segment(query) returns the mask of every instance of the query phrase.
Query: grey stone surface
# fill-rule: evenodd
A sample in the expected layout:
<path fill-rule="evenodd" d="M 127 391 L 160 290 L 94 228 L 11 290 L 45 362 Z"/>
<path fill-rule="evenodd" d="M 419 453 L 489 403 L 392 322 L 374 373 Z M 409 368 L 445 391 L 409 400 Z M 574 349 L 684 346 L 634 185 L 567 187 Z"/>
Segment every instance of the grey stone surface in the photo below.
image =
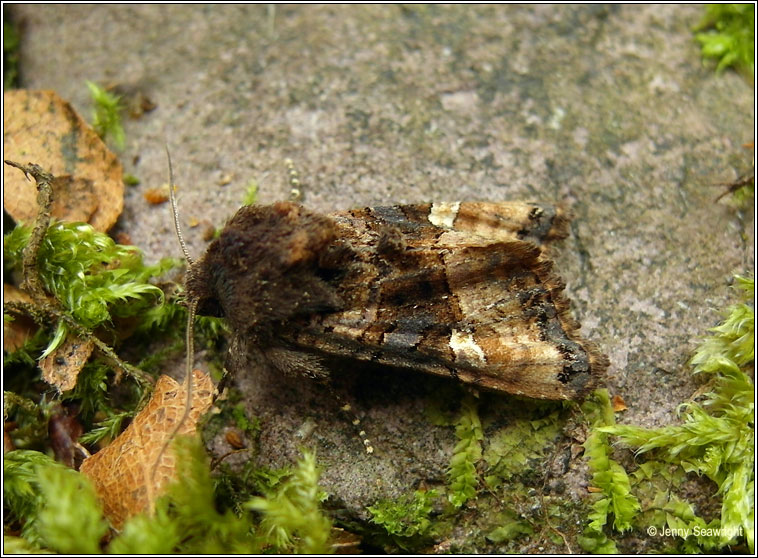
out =
<path fill-rule="evenodd" d="M 150 206 L 142 192 L 166 182 L 165 139 L 170 145 L 179 184 L 181 215 L 221 225 L 237 209 L 249 180 L 259 182 L 261 203 L 286 198 L 289 192 L 283 159 L 292 157 L 303 178 L 306 204 L 322 212 L 356 206 L 438 200 L 533 199 L 563 203 L 573 210 L 572 234 L 555 257 L 584 332 L 611 358 L 606 387 L 623 396 L 629 408 L 619 420 L 653 427 L 675 420 L 677 406 L 698 388 L 686 364 L 697 339 L 719 320 L 717 310 L 730 300 L 729 277 L 754 269 L 753 209 L 740 209 L 727 199 L 714 203 L 719 184 L 748 169 L 751 157 L 740 145 L 754 139 L 754 89 L 731 71 L 718 75 L 702 62 L 690 30 L 701 16 L 701 7 L 680 5 L 576 6 L 345 6 L 17 5 L 7 7 L 25 28 L 21 67 L 25 87 L 54 89 L 86 116 L 90 111 L 85 80 L 140 86 L 159 107 L 126 125 L 127 145 L 120 155 L 127 171 L 142 179 L 140 185 L 129 190 L 119 227 L 151 258 L 179 254 L 167 206 Z M 430 426 L 422 410 L 449 386 L 444 381 L 379 373 L 345 379 L 345 396 L 354 398 L 381 456 L 367 457 L 328 393 L 306 383 L 263 377 L 251 371 L 240 379 L 252 412 L 264 420 L 259 462 L 282 466 L 297 457 L 299 443 L 294 434 L 302 425 L 314 427 L 304 444 L 318 448 L 326 485 L 347 513 L 366 517 L 362 508 L 380 496 L 390 497 L 442 481 L 455 438 L 451 428 Z M 199 228 L 185 230 L 192 254 L 205 249 Z M 583 492 L 579 473 L 569 494 L 579 498 Z"/>

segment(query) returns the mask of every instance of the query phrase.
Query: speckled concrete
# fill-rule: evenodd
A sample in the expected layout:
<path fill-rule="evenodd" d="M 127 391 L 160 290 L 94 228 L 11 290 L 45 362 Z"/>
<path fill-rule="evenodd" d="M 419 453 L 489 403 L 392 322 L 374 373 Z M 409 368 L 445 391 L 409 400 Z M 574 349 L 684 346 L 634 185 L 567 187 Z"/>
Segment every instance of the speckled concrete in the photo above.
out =
<path fill-rule="evenodd" d="M 165 140 L 169 142 L 176 170 L 183 219 L 207 220 L 219 226 L 237 208 L 250 179 L 259 182 L 261 203 L 285 198 L 289 191 L 284 159 L 292 157 L 304 180 L 305 203 L 318 210 L 431 200 L 532 199 L 565 203 L 575 213 L 571 235 L 556 258 L 584 331 L 611 357 L 607 388 L 623 396 L 629 408 L 619 420 L 649 426 L 666 424 L 697 387 L 686 365 L 696 339 L 719 320 L 716 310 L 730 300 L 729 277 L 754 268 L 753 209 L 739 210 L 728 199 L 714 204 L 718 182 L 729 181 L 748 168 L 752 156 L 740 146 L 754 137 L 753 88 L 731 71 L 717 75 L 701 61 L 690 31 L 701 15 L 699 6 L 321 6 L 64 6 L 18 5 L 7 7 L 25 26 L 21 65 L 25 87 L 54 89 L 86 116 L 90 111 L 85 80 L 137 85 L 159 105 L 153 112 L 126 124 L 127 146 L 120 154 L 127 171 L 142 179 L 140 185 L 129 190 L 119 226 L 151 258 L 179 254 L 167 207 L 146 204 L 143 191 L 166 182 Z M 282 466 L 296 457 L 299 442 L 292 436 L 302 425 L 316 424 L 305 444 L 318 448 L 326 485 L 348 517 L 379 496 L 391 496 L 442 480 L 455 438 L 451 428 L 431 426 L 421 412 L 448 384 L 442 380 L 378 374 L 353 380 L 348 390 L 381 452 L 379 457 L 366 457 L 326 392 L 300 382 L 249 375 L 241 379 L 252 411 L 264 420 L 259 462 Z M 186 231 L 192 253 L 203 252 L 200 227 Z M 581 473 L 572 482 L 579 483 L 570 494 L 581 494 Z"/>

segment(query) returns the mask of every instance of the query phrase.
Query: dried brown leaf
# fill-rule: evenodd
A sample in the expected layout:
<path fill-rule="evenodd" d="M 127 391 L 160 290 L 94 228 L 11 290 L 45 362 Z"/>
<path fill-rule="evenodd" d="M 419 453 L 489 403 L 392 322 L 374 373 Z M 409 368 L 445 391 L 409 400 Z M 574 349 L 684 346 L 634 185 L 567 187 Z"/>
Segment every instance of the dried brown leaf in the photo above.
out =
<path fill-rule="evenodd" d="M 612 408 L 614 412 L 620 412 L 628 409 L 622 396 L 618 395 L 614 395 L 612 398 Z"/>
<path fill-rule="evenodd" d="M 158 379 L 151 399 L 125 431 L 108 446 L 83 462 L 80 470 L 91 479 L 103 503 L 104 513 L 114 527 L 120 528 L 127 518 L 141 512 L 152 510 L 155 502 L 167 484 L 176 477 L 176 460 L 170 444 L 174 432 L 185 411 L 186 387 L 165 375 Z M 214 390 L 210 377 L 197 369 L 194 374 L 192 405 L 188 416 L 176 434 L 181 435 L 194 434 L 198 420 L 211 406 Z"/>
<path fill-rule="evenodd" d="M 3 347 L 5 352 L 13 352 L 20 348 L 24 343 L 36 330 L 36 326 L 30 318 L 14 315 L 13 321 L 8 322 L 4 321 L 3 336 Z M 32 302 L 31 297 L 25 292 L 9 284 L 3 283 L 3 302 Z"/>
<path fill-rule="evenodd" d="M 123 209 L 123 169 L 117 158 L 71 106 L 52 91 L 11 90 L 4 93 L 4 158 L 22 163 L 34 162 L 57 177 L 53 184 L 54 200 L 52 214 L 59 219 L 71 221 L 87 221 L 100 231 L 106 231 L 113 225 Z M 16 221 L 33 222 L 37 213 L 36 188 L 17 170 L 5 165 L 3 170 L 4 186 L 4 207 Z"/>
<path fill-rule="evenodd" d="M 71 334 L 51 353 L 39 362 L 39 366 L 43 373 L 43 380 L 57 388 L 59 392 L 70 390 L 75 387 L 78 375 L 81 370 L 88 360 L 94 348 L 94 342 L 90 340 L 85 340 Z"/>
<path fill-rule="evenodd" d="M 164 203 L 169 200 L 169 187 L 167 184 L 160 187 L 151 188 L 144 192 L 144 197 L 146 201 L 151 204 L 156 205 Z"/>
<path fill-rule="evenodd" d="M 75 467 L 75 462 L 77 451 L 83 447 L 79 445 L 78 439 L 83 433 L 83 428 L 78 419 L 78 409 L 74 406 L 66 406 L 58 405 L 51 415 L 48 424 L 48 432 L 51 446 L 57 461 L 71 468 Z"/>
<path fill-rule="evenodd" d="M 360 553 L 360 545 L 362 542 L 362 537 L 356 533 L 337 527 L 332 526 L 330 540 L 332 551 L 336 554 L 356 554 Z"/>

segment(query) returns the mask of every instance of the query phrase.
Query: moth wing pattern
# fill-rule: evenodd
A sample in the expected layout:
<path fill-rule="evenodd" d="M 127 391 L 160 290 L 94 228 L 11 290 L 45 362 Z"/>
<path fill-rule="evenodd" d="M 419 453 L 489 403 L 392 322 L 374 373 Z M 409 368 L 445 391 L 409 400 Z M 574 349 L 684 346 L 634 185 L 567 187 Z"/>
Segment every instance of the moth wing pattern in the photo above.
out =
<path fill-rule="evenodd" d="M 455 202 L 366 208 L 331 215 L 336 227 L 329 254 L 320 261 L 325 279 L 334 286 L 341 305 L 333 310 L 302 315 L 278 333 L 281 343 L 293 351 L 316 356 L 347 358 L 452 377 L 477 387 L 542 399 L 577 399 L 593 387 L 609 362 L 592 344 L 579 336 L 577 323 L 569 314 L 569 303 L 563 294 L 564 284 L 555 273 L 542 245 L 567 236 L 569 218 L 562 209 L 543 204 L 515 202 Z"/>

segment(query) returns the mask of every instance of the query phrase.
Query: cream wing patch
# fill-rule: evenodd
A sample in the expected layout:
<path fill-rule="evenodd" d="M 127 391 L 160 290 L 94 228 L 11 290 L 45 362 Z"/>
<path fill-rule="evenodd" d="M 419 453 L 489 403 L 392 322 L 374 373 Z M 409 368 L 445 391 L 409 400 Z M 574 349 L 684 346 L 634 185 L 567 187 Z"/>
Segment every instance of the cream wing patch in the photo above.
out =
<path fill-rule="evenodd" d="M 428 216 L 428 220 L 435 226 L 446 228 L 452 228 L 460 208 L 460 202 L 444 202 L 442 203 L 436 203 L 432 204 L 431 210 Z"/>
<path fill-rule="evenodd" d="M 453 329 L 451 333 L 449 344 L 455 356 L 455 361 L 478 365 L 482 365 L 486 364 L 486 356 L 483 350 L 477 343 L 474 338 L 472 333 L 468 333 Z"/>

